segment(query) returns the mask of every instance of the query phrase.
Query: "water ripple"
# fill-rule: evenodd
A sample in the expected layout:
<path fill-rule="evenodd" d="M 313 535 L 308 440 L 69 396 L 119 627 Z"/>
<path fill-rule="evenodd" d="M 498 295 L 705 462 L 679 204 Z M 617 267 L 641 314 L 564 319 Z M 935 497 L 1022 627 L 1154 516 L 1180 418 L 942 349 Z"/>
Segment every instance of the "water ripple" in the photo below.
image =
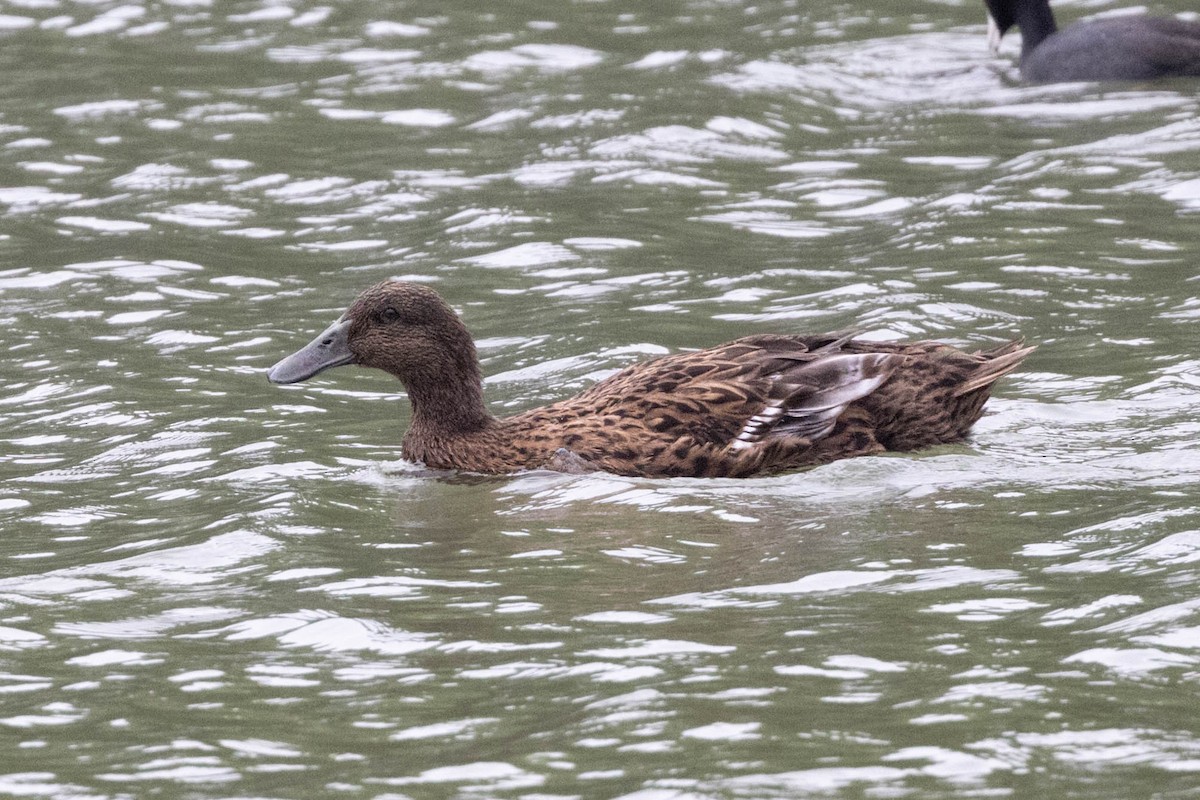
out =
<path fill-rule="evenodd" d="M 272 796 L 314 784 L 337 792 L 693 798 L 1019 793 L 1032 776 L 1061 792 L 1188 794 L 1200 756 L 1188 699 L 1200 652 L 1195 584 L 1200 365 L 1194 352 L 1197 99 L 1186 85 L 1019 86 L 1014 41 L 990 58 L 978 9 L 936 4 L 917 10 L 695 3 L 668 12 L 607 2 L 533 9 L 310 4 L 36 0 L 8 5 L 1 17 L 8 91 L 0 147 L 11 180 L 0 189 L 0 319 L 7 333 L 0 400 L 0 558 L 3 725 L 14 737 L 0 791 L 31 796 L 123 796 L 139 792 Z M 363 286 L 392 275 L 437 285 L 476 334 L 494 409 L 515 412 L 566 396 L 637 360 L 758 332 L 862 329 L 866 338 L 940 338 L 971 349 L 1023 335 L 1041 346 L 1026 368 L 1002 382 L 969 442 L 918 454 L 871 457 L 753 481 L 657 481 L 537 472 L 497 479 L 435 472 L 398 460 L 410 409 L 395 381 L 364 370 L 340 370 L 287 389 L 267 385 L 262 370 L 327 325 Z M 402 761 L 377 759 L 381 744 L 404 746 Z M 299 718 L 321 720 L 321 736 L 304 734 Z"/>

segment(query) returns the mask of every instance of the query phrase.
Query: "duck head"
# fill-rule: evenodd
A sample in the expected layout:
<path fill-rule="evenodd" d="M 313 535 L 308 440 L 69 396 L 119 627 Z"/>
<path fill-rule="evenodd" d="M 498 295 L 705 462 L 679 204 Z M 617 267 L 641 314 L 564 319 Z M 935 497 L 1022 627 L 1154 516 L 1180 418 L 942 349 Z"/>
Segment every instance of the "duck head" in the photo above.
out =
<path fill-rule="evenodd" d="M 381 369 L 399 378 L 411 393 L 429 387 L 449 383 L 481 387 L 481 379 L 474 344 L 468 331 L 451 307 L 434 290 L 419 284 L 386 280 L 364 291 L 340 317 L 307 345 L 269 368 L 267 376 L 272 383 L 285 384 L 303 381 L 331 368 L 353 364 Z"/>

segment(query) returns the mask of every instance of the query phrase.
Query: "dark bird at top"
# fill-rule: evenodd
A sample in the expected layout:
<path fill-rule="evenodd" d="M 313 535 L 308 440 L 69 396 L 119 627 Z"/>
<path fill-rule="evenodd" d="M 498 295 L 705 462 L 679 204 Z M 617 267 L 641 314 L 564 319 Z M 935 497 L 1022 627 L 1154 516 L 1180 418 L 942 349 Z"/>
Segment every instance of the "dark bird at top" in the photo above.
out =
<path fill-rule="evenodd" d="M 1013 25 L 1020 29 L 1022 40 L 1020 71 L 1024 80 L 1033 83 L 1100 81 L 1133 81 L 1182 76 L 1200 76 L 1200 24 L 1172 17 L 1155 17 L 1143 15 L 1125 15 L 1074 23 L 1059 31 L 1048 0 L 985 0 L 989 16 L 989 40 L 994 52 L 1001 38 Z"/>
<path fill-rule="evenodd" d="M 1018 366 L 1034 348 L 1015 341 L 970 354 L 936 342 L 865 342 L 846 335 L 753 335 L 711 348 L 665 356 L 629 366 L 571 398 L 504 418 L 494 417 L 484 404 L 481 371 L 472 337 L 454 310 L 432 289 L 415 283 L 386 281 L 366 290 L 338 320 L 303 348 L 272 366 L 268 380 L 281 384 L 300 382 L 332 367 L 352 364 L 383 369 L 402 381 L 412 406 L 412 422 L 402 444 L 404 456 L 432 468 L 499 474 L 543 468 L 574 472 L 601 470 L 627 476 L 672 477 L 740 477 L 768 474 L 886 450 L 907 451 L 963 439 L 981 413 L 995 381 Z"/>

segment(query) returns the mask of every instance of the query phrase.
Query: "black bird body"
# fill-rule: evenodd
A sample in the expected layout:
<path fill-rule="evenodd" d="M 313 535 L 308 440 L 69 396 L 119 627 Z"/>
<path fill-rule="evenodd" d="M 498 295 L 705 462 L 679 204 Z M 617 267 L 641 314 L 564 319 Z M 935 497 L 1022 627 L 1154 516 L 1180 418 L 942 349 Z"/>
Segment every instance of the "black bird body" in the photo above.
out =
<path fill-rule="evenodd" d="M 1075 23 L 1059 30 L 1047 0 L 985 0 L 993 27 L 993 45 L 1011 27 L 1019 27 L 1022 36 L 1021 75 L 1029 83 L 1150 80 L 1169 77 L 1200 76 L 1200 24 L 1172 17 L 1129 15 Z"/>

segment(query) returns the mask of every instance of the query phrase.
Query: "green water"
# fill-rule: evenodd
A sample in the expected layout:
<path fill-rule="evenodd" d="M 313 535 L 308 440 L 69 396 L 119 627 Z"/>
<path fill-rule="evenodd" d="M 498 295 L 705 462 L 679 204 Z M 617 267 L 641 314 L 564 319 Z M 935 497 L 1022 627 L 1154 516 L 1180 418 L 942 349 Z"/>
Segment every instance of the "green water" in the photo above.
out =
<path fill-rule="evenodd" d="M 1014 82 L 1015 40 L 989 55 L 979 3 L 345 3 L 121 3 L 23 0 L 0 11 L 0 795 L 79 798 L 187 797 L 577 798 L 1196 797 L 1200 783 L 1200 531 L 1195 503 L 1200 481 L 1200 235 L 1200 122 L 1195 83 L 1025 88 Z M 758 332 L 847 329 L 981 346 L 1022 335 L 1041 349 L 1003 383 L 969 443 L 913 455 L 858 459 L 764 480 L 657 481 L 541 473 L 493 479 L 433 474 L 399 459 L 409 409 L 397 382 L 380 373 L 344 368 L 291 388 L 268 385 L 264 369 L 327 325 L 364 286 L 393 275 L 429 281 L 459 310 L 479 341 L 490 403 L 499 414 L 560 398 L 639 358 Z"/>

